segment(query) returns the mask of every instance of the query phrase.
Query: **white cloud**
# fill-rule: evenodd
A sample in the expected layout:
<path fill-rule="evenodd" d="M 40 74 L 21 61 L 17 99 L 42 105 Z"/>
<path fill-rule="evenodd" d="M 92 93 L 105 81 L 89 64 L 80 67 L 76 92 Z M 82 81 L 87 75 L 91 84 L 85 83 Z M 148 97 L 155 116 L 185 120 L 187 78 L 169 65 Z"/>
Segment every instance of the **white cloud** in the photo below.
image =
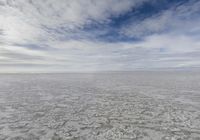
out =
<path fill-rule="evenodd" d="M 19 15 L 24 15 L 28 21 L 29 20 L 39 22 L 39 24 L 51 26 L 58 26 L 62 25 L 64 26 L 66 25 L 70 27 L 75 25 L 80 26 L 86 24 L 92 20 L 98 21 L 101 22 L 107 21 L 110 16 L 116 16 L 128 11 L 129 10 L 133 7 L 141 3 L 146 0 L 122 0 L 124 1 L 118 0 L 103 0 L 99 1 L 95 0 L 58 0 L 60 1 L 52 0 L 43 0 L 45 1 L 37 0 L 17 0 L 19 1 L 13 0 L 7 0 L 2 9 L 4 8 L 4 12 L 6 12 L 5 16 L 6 15 L 12 14 L 14 16 L 14 12 Z"/>
<path fill-rule="evenodd" d="M 197 63 L 200 58 L 199 56 L 194 57 L 193 53 L 200 54 L 199 46 L 200 42 L 189 37 L 185 36 L 184 37 L 168 35 L 164 35 L 158 36 L 154 35 L 146 38 L 144 42 L 132 43 L 109 43 L 94 41 L 75 41 L 53 42 L 49 42 L 49 44 L 53 48 L 47 51 L 35 51 L 22 48 L 13 47 L 9 47 L 9 49 L 4 48 L 4 52 L 6 51 L 11 53 L 12 52 L 18 55 L 20 55 L 14 59 L 10 59 L 8 55 L 9 63 L 5 62 L 8 64 L 16 64 L 20 65 L 24 64 L 24 68 L 27 64 L 38 65 L 39 69 L 49 71 L 49 70 L 62 71 L 84 71 L 91 70 L 89 71 L 108 70 L 129 70 L 141 68 L 147 69 L 158 68 L 173 68 L 187 66 L 198 66 L 199 63 Z M 6 62 L 6 54 L 0 54 Z M 161 52 L 159 48 L 164 48 L 165 50 Z M 22 55 L 26 55 L 24 59 Z M 48 64 L 50 66 L 43 67 Z M 34 69 L 31 66 L 30 69 Z M 189 52 L 191 55 L 188 55 Z M 189 47 L 192 46 L 192 48 Z"/>
<path fill-rule="evenodd" d="M 200 47 L 200 41 L 192 37 L 183 35 L 169 34 L 162 34 L 158 35 L 153 35 L 146 38 L 144 42 L 138 44 L 145 47 L 146 48 L 164 48 L 164 49 L 176 54 L 177 53 L 193 52 L 198 51 L 200 50 L 199 45 Z"/>
<path fill-rule="evenodd" d="M 95 0 L 58 0 L 60 1 L 54 0 L 1 0 L 0 5 L 0 29 L 3 33 L 3 35 L 0 34 L 1 43 L 8 44 L 40 44 L 41 42 L 56 41 L 60 37 L 70 34 L 71 30 L 77 30 L 77 28 L 82 28 L 84 25 L 94 21 L 99 22 L 107 22 L 111 16 L 116 16 L 128 11 L 133 7 L 141 3 L 146 0 L 122 0 L 103 0 L 99 1 Z M 65 30 L 69 30 L 69 32 L 57 33 L 56 29 L 64 26 Z M 49 28 L 52 29 L 52 32 L 45 31 L 45 28 Z"/>
<path fill-rule="evenodd" d="M 118 16 L 127 12 L 148 0 L 58 0 L 0 0 L 0 73 L 7 70 L 26 71 L 74 71 L 78 70 L 82 71 L 87 70 L 129 70 L 141 68 L 169 68 L 189 66 L 199 66 L 200 54 L 200 35 L 199 37 L 200 30 L 199 26 L 200 18 L 186 19 L 183 24 L 183 18 L 191 17 L 199 8 L 200 2 L 185 6 L 181 6 L 164 11 L 158 14 L 140 21 L 128 23 L 128 26 L 123 26 L 119 33 L 128 37 L 136 37 L 143 38 L 138 42 L 113 42 L 113 43 L 95 40 L 95 35 L 81 30 L 85 25 L 93 22 L 106 23 L 110 21 L 112 16 Z M 71 38 L 67 38 L 73 31 L 77 31 L 78 36 L 86 36 L 81 39 Z M 60 34 L 58 30 L 62 27 L 64 28 Z M 94 40 L 87 37 L 87 36 L 94 36 Z M 31 47 L 32 44 L 38 47 Z M 47 28 L 53 31 L 46 30 Z"/>
<path fill-rule="evenodd" d="M 200 18 L 198 13 L 200 12 L 200 2 L 196 2 L 192 1 L 186 5 L 174 6 L 167 10 L 163 10 L 163 11 L 159 13 L 144 19 L 138 22 L 132 22 L 126 26 L 122 27 L 120 33 L 125 35 L 128 37 L 141 37 L 150 35 L 153 33 L 157 33 L 170 32 L 184 34 L 190 31 L 199 31 L 200 27 L 199 26 L 200 22 Z"/>

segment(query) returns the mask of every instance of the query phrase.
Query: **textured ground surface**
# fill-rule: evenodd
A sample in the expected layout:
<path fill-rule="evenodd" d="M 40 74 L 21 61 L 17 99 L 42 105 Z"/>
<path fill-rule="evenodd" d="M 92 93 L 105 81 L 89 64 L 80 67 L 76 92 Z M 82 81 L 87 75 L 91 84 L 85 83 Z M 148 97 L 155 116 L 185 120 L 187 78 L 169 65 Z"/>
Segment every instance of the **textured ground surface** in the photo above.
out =
<path fill-rule="evenodd" d="M 140 72 L 130 73 L 81 74 L 4 74 L 0 74 L 0 140 L 200 140 L 200 73 L 175 72 L 173 73 L 161 72 L 158 73 L 154 72 Z"/>

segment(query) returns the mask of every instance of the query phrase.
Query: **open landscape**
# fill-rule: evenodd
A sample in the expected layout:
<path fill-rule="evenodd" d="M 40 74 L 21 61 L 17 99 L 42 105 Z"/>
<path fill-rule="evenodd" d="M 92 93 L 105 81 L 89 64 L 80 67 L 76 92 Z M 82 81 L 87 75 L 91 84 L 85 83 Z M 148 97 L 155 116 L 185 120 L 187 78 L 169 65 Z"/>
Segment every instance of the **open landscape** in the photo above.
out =
<path fill-rule="evenodd" d="M 200 0 L 0 0 L 0 140 L 200 140 Z"/>
<path fill-rule="evenodd" d="M 0 74 L 0 140 L 200 140 L 200 76 L 199 72 L 112 72 L 103 72 L 101 73 L 81 73 L 51 74 Z"/>

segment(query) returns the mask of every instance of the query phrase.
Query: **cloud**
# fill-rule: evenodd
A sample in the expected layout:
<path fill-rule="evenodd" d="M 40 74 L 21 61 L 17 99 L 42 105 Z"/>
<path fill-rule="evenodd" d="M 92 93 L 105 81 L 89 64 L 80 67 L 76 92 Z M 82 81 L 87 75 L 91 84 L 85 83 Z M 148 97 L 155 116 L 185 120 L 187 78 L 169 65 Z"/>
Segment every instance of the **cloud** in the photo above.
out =
<path fill-rule="evenodd" d="M 85 0 L 16 0 L 0 0 L 0 61 L 1 73 L 7 70 L 12 71 L 77 71 L 120 70 L 153 69 L 196 67 L 200 67 L 200 40 L 200 17 L 198 13 L 200 12 L 200 2 L 195 0 L 183 1 L 174 0 L 173 2 L 162 2 L 158 0 Z"/>
<path fill-rule="evenodd" d="M 119 0 L 103 0 L 99 1 L 93 0 L 84 0 L 86 1 L 78 0 L 61 0 L 58 2 L 54 0 L 47 0 L 43 1 L 39 0 L 18 0 L 20 1 L 12 0 L 1 0 L 0 13 L 0 21 L 1 33 L 4 32 L 4 35 L 0 34 L 1 40 L 5 43 L 14 43 L 18 44 L 31 43 L 36 43 L 45 42 L 51 40 L 66 39 L 79 36 L 79 38 L 83 38 L 87 33 L 80 30 L 85 26 L 94 22 L 102 23 L 109 22 L 109 18 L 114 16 L 118 16 L 130 10 L 135 6 L 136 6 L 144 1 L 134 0 L 136 1 L 128 0 L 121 1 Z"/>
<path fill-rule="evenodd" d="M 177 4 L 172 6 L 168 9 L 166 10 L 162 10 L 159 12 L 153 15 L 143 19 L 141 21 L 137 22 L 131 22 L 127 25 L 123 27 L 122 28 L 120 32 L 120 33 L 125 35 L 128 37 L 132 36 L 133 37 L 138 37 L 138 38 L 151 35 L 154 34 L 160 34 L 168 32 L 172 32 L 181 34 L 185 34 L 191 31 L 199 31 L 199 27 L 200 19 L 199 15 L 197 15 L 200 11 L 200 3 L 199 1 L 195 2 L 194 1 L 190 1 L 189 3 L 183 4 L 177 5 Z"/>

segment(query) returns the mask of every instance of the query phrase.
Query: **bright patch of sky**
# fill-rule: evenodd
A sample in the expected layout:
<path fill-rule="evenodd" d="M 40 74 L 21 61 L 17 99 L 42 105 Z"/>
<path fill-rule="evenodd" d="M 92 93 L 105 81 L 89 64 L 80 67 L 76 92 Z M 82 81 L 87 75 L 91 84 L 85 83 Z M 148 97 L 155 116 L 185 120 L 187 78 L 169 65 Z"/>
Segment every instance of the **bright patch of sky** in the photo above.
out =
<path fill-rule="evenodd" d="M 0 0 L 0 72 L 63 72 L 72 71 L 131 70 L 165 69 L 176 68 L 180 69 L 191 68 L 200 68 L 200 1 L 198 0 Z"/>

